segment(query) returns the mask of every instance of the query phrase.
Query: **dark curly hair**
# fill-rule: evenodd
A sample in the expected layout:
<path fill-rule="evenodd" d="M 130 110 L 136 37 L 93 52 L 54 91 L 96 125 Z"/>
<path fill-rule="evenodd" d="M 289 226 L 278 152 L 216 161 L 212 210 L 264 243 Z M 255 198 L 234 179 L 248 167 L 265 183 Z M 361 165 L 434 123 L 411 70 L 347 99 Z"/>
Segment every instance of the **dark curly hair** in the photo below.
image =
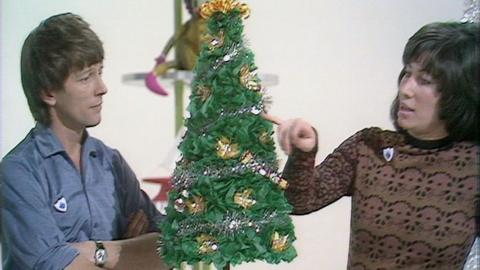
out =
<path fill-rule="evenodd" d="M 442 22 L 428 24 L 424 26 L 409 39 L 405 47 L 403 55 L 403 62 L 404 66 L 412 62 L 419 61 L 425 72 L 429 73 L 438 84 L 438 90 L 441 94 L 439 105 L 439 118 L 444 121 L 450 138 L 455 141 L 480 141 L 480 38 L 480 28 L 478 23 Z M 390 112 L 396 130 L 402 130 L 397 121 L 398 117 L 399 99 L 398 94 L 392 104 Z M 403 68 L 398 79 L 398 85 L 405 74 L 405 68 Z"/>

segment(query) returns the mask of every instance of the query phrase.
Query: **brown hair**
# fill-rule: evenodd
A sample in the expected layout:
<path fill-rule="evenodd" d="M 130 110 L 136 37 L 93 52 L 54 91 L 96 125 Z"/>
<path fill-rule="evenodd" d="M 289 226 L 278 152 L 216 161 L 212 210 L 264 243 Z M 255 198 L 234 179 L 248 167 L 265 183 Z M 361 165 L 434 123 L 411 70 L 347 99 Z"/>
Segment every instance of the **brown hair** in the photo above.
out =
<path fill-rule="evenodd" d="M 52 16 L 45 20 L 28 35 L 23 45 L 21 55 L 21 76 L 22 84 L 28 103 L 31 113 L 36 121 L 46 125 L 50 125 L 50 117 L 47 106 L 43 101 L 41 96 L 43 90 L 56 91 L 63 89 L 65 81 L 71 72 L 78 70 L 103 61 L 104 56 L 104 52 L 102 43 L 96 34 L 90 29 L 89 24 L 84 21 L 80 16 L 69 13 L 65 13 Z"/>

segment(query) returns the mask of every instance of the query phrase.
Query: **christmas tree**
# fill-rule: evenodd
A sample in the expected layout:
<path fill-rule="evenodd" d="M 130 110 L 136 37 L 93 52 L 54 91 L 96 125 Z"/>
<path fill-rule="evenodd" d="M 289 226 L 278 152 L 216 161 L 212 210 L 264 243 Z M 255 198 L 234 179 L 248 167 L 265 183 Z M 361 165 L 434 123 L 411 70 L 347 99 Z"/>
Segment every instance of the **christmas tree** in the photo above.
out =
<path fill-rule="evenodd" d="M 243 38 L 243 21 L 249 14 L 248 6 L 233 0 L 213 0 L 201 5 L 201 15 L 207 19 L 207 33 L 195 68 L 188 110 L 190 115 L 185 121 L 186 132 L 179 146 L 182 155 L 176 166 L 172 180 L 173 189 L 169 193 L 169 204 L 166 209 L 167 217 L 160 225 L 161 232 L 160 251 L 166 263 L 173 267 L 179 267 L 182 262 L 193 264 L 197 262 L 214 263 L 217 268 L 253 261 L 257 259 L 272 263 L 291 260 L 297 255 L 292 243 L 295 239 L 293 224 L 289 216 L 292 208 L 282 194 L 287 185 L 278 171 L 278 165 L 273 138 L 273 128 L 271 123 L 260 116 L 265 110 L 265 91 L 257 74 L 253 53 L 245 45 Z"/>

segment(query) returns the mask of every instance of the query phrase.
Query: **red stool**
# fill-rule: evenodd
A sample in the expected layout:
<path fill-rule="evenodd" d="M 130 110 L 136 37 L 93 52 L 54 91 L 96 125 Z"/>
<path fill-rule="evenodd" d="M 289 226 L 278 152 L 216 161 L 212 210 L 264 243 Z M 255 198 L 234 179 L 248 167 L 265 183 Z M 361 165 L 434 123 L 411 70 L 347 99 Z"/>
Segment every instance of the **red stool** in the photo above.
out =
<path fill-rule="evenodd" d="M 158 184 L 160 185 L 160 189 L 158 193 L 152 200 L 155 204 L 157 208 L 160 212 L 161 213 L 165 215 L 165 207 L 167 206 L 168 202 L 168 192 L 172 189 L 171 178 L 169 175 L 168 177 L 164 177 L 146 178 L 142 179 L 144 182 Z"/>

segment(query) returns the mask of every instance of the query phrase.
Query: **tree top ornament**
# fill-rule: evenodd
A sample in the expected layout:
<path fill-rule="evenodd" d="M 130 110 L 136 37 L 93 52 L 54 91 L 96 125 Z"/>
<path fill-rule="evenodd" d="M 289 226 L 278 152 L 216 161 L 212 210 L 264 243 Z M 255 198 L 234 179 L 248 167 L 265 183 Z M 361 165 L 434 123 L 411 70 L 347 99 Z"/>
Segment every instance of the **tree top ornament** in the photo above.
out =
<path fill-rule="evenodd" d="M 246 3 L 240 3 L 234 0 L 212 0 L 214 1 L 209 1 L 203 4 L 200 9 L 200 13 L 203 19 L 207 19 L 215 13 L 220 12 L 226 14 L 235 9 L 238 9 L 242 15 L 243 19 L 249 18 L 250 10 Z"/>

